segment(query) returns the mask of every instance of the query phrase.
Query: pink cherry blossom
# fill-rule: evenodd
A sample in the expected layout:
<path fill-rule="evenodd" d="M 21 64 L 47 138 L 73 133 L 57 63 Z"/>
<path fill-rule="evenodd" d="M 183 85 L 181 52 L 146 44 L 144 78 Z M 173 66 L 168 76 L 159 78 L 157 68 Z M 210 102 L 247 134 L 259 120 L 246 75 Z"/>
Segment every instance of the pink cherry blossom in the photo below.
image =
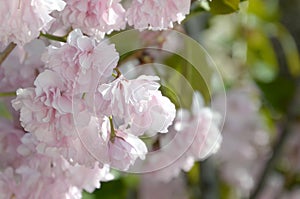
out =
<path fill-rule="evenodd" d="M 103 162 L 115 168 L 119 169 L 123 171 L 128 170 L 130 166 L 134 164 L 137 158 L 144 159 L 147 152 L 147 149 L 145 143 L 137 137 L 124 131 L 120 129 L 115 129 L 113 125 L 114 121 L 108 118 L 109 117 L 104 117 L 102 121 L 100 132 L 100 139 L 96 142 L 101 142 L 102 144 L 97 150 L 102 151 L 101 156 L 103 156 L 98 158 Z M 92 153 L 97 154 L 97 151 L 91 151 Z"/>
<path fill-rule="evenodd" d="M 43 61 L 46 62 L 46 67 L 57 72 L 64 80 L 70 92 L 76 92 L 81 93 L 90 91 L 94 92 L 98 84 L 106 82 L 111 76 L 113 72 L 113 68 L 116 67 L 119 58 L 117 53 L 113 45 L 108 45 L 105 41 L 98 43 L 94 40 L 88 37 L 84 36 L 80 30 L 76 29 L 70 33 L 68 39 L 67 43 L 60 47 L 59 48 L 52 46 L 49 47 L 48 54 L 43 55 Z"/>
<path fill-rule="evenodd" d="M 163 198 L 166 199 L 188 199 L 189 197 L 187 187 L 185 183 L 185 180 L 183 175 L 181 175 L 169 182 L 162 182 L 158 181 L 150 176 L 146 175 L 142 175 L 140 183 L 138 188 L 138 198 L 143 199 Z"/>
<path fill-rule="evenodd" d="M 56 10 L 60 11 L 64 8 L 65 4 L 62 0 L 56 0 L 52 1 L 48 0 L 13 0 L 9 1 L 5 1 L 1 2 L 0 9 L 1 16 L 0 19 L 0 41 L 6 45 L 11 42 L 13 42 L 19 45 L 23 45 L 28 42 L 39 36 L 40 32 L 49 29 L 50 25 L 54 18 L 50 15 L 52 11 Z"/>
<path fill-rule="evenodd" d="M 0 167 L 0 171 L 5 168 L 11 166 L 18 164 L 20 158 L 20 154 L 17 153 L 16 149 L 21 143 L 20 138 L 24 135 L 24 131 L 13 126 L 12 122 L 4 119 L 0 119 L 0 160 L 1 158 Z"/>
<path fill-rule="evenodd" d="M 91 35 L 102 36 L 103 34 L 112 32 L 113 30 L 117 30 L 124 29 L 126 24 L 125 19 L 125 11 L 121 4 L 120 5 L 120 0 L 89 0 L 85 1 L 77 0 L 64 0 L 68 4 L 65 8 L 61 13 L 61 17 L 64 24 L 68 26 L 72 26 L 72 28 L 79 28 L 86 34 Z"/>
<path fill-rule="evenodd" d="M 84 188 L 87 191 L 91 192 L 96 188 L 100 188 L 100 180 L 107 180 L 108 171 L 107 168 L 101 168 L 97 165 L 92 168 L 77 165 L 71 166 L 65 159 L 58 155 L 50 154 L 43 154 L 37 153 L 36 148 L 38 143 L 33 134 L 24 134 L 21 140 L 23 142 L 16 149 L 22 156 L 21 161 L 18 166 L 14 167 L 13 174 L 12 176 L 10 167 L 4 171 L 6 172 L 0 174 L 0 190 L 1 188 L 2 181 L 1 177 L 9 172 L 10 181 L 18 184 L 12 190 L 11 197 L 13 193 L 16 198 L 54 198 L 81 198 L 81 192 Z M 81 175 L 80 181 L 77 179 Z M 44 193 L 52 193 L 50 195 Z"/>
<path fill-rule="evenodd" d="M 19 88 L 23 88 L 33 86 L 33 83 L 38 73 L 42 71 L 44 64 L 41 60 L 41 55 L 45 50 L 45 45 L 42 41 L 38 40 L 33 40 L 32 42 L 28 43 L 22 47 L 18 46 L 14 49 L 1 65 L 0 68 L 0 92 L 9 92 L 17 90 Z"/>
<path fill-rule="evenodd" d="M 154 171 L 148 174 L 159 180 L 167 182 L 179 175 L 182 170 L 187 172 L 191 169 L 195 162 L 204 159 L 218 151 L 222 138 L 219 127 L 220 123 L 219 117 L 220 117 L 218 113 L 213 111 L 209 108 L 204 106 L 203 100 L 200 94 L 197 91 L 194 95 L 192 108 L 191 112 L 185 109 L 178 110 L 177 116 L 174 122 L 174 124 L 169 133 L 164 136 L 159 138 L 159 141 L 161 149 L 157 151 L 157 155 L 150 159 L 146 160 L 145 167 L 150 171 Z"/>
<path fill-rule="evenodd" d="M 103 84 L 99 86 L 98 91 L 103 95 L 103 99 L 110 102 L 109 106 L 104 111 L 107 116 L 111 115 L 123 121 L 121 125 L 126 126 L 130 125 L 130 130 L 132 134 L 141 135 L 147 131 L 152 132 L 157 132 L 166 133 L 168 128 L 172 123 L 175 117 L 175 107 L 168 98 L 164 97 L 158 89 L 160 86 L 156 81 L 160 79 L 155 76 L 146 76 L 142 75 L 136 79 L 128 80 L 123 76 L 108 84 Z"/>
<path fill-rule="evenodd" d="M 270 142 L 266 124 L 264 124 L 263 120 L 258 111 L 260 105 L 257 98 L 259 94 L 254 86 L 250 84 L 244 87 L 234 88 L 227 92 L 227 108 L 226 117 L 223 130 L 224 139 L 220 150 L 216 157 L 221 164 L 221 175 L 224 180 L 235 187 L 244 196 L 248 195 L 255 184 L 255 180 L 260 174 L 262 168 L 268 157 L 269 147 Z M 223 96 L 215 96 L 216 109 L 220 110 L 224 109 L 223 104 L 224 100 Z"/>
<path fill-rule="evenodd" d="M 124 170 L 128 170 L 129 166 L 134 164 L 136 159 L 139 158 L 143 160 L 144 158 L 145 160 L 145 154 L 147 153 L 147 149 L 145 143 L 137 137 L 133 135 L 125 133 L 121 131 L 117 130 L 116 133 L 115 137 L 108 143 L 108 150 L 110 161 L 110 165 L 113 167 L 118 168 Z"/>
<path fill-rule="evenodd" d="M 92 120 L 85 122 L 87 127 L 82 127 L 76 130 L 76 126 L 73 117 L 73 113 L 65 113 L 66 108 L 60 111 L 60 106 L 56 106 L 56 104 L 60 104 L 60 97 L 50 96 L 49 100 L 45 96 L 37 97 L 33 88 L 29 88 L 25 89 L 19 89 L 17 92 L 17 98 L 13 101 L 13 105 L 16 110 L 20 110 L 20 121 L 25 130 L 34 134 L 39 141 L 38 150 L 42 153 L 46 153 L 49 151 L 55 151 L 65 157 L 70 163 L 74 164 L 78 163 L 82 165 L 90 166 L 94 165 L 97 160 L 89 154 L 89 153 L 82 143 L 78 134 L 77 131 L 81 132 L 85 131 L 85 136 L 93 136 L 93 132 L 97 132 L 97 124 Z M 55 110 L 54 106 L 59 108 Z M 50 100 L 53 99 L 54 104 Z M 91 118 L 87 117 L 87 121 Z M 77 121 L 78 119 L 76 115 Z"/>
<path fill-rule="evenodd" d="M 129 26 L 134 26 L 135 29 L 139 29 L 141 30 L 146 29 L 161 30 L 173 27 L 173 22 L 177 22 L 180 23 L 185 17 L 185 15 L 189 13 L 190 5 L 190 0 L 160 0 L 162 1 L 156 0 L 133 0 L 129 8 L 126 13 L 127 18 Z"/>

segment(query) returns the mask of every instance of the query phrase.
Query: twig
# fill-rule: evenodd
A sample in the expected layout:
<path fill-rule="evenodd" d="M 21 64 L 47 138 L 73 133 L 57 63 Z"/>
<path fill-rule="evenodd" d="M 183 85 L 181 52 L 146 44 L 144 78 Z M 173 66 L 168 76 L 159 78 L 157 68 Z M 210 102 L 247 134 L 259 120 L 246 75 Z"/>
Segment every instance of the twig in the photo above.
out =
<path fill-rule="evenodd" d="M 1 94 L 0 92 L 0 97 L 9 97 L 16 96 L 16 92 L 2 92 Z"/>
<path fill-rule="evenodd" d="M 46 33 L 42 33 L 41 31 L 40 36 L 41 36 L 51 40 L 62 42 L 66 42 L 67 40 L 67 36 L 61 36 L 63 37 L 53 35 Z"/>
<path fill-rule="evenodd" d="M 16 46 L 16 44 L 12 43 L 10 43 L 5 49 L 2 53 L 1 51 L 0 58 L 0 65 L 4 62 L 7 57 L 12 51 Z"/>

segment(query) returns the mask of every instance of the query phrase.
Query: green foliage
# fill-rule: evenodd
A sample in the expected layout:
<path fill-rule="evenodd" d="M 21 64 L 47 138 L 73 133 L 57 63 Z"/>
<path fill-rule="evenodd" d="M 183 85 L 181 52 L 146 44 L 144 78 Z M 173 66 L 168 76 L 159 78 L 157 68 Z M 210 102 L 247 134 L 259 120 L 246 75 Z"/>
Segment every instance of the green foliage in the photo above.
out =
<path fill-rule="evenodd" d="M 295 92 L 296 85 L 295 84 L 295 80 L 290 78 L 291 77 L 278 76 L 272 81 L 268 83 L 260 81 L 257 81 L 257 84 L 260 88 L 266 101 L 267 105 L 271 106 L 271 108 L 276 110 L 284 114 L 287 110 L 293 96 Z"/>
<path fill-rule="evenodd" d="M 101 183 L 101 188 L 96 190 L 91 194 L 86 192 L 83 193 L 83 198 L 81 199 L 103 199 L 101 198 L 108 199 L 122 199 L 126 198 L 128 190 L 126 186 L 126 185 L 122 179 L 117 179 L 119 180 L 115 180 L 107 182 Z"/>
<path fill-rule="evenodd" d="M 247 57 L 247 63 L 250 67 L 250 71 L 252 74 L 254 78 L 259 79 L 259 80 L 265 82 L 269 82 L 273 80 L 271 79 L 274 79 L 278 72 L 278 64 L 275 52 L 271 42 L 267 35 L 260 27 L 256 27 L 255 29 L 249 29 L 247 33 L 247 42 L 248 46 Z"/>
<path fill-rule="evenodd" d="M 213 0 L 209 2 L 210 9 L 211 13 L 216 14 L 227 14 L 235 12 L 239 10 L 239 6 L 240 0 Z"/>

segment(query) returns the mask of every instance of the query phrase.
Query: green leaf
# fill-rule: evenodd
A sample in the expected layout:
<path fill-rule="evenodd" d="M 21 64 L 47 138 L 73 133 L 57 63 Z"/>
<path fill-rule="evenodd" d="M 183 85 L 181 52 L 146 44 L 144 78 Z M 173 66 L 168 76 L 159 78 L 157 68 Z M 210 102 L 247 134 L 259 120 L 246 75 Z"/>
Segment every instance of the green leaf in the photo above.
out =
<path fill-rule="evenodd" d="M 101 188 L 96 190 L 92 193 L 83 192 L 83 199 L 97 199 L 101 198 L 118 199 L 122 199 L 126 198 L 127 192 L 128 190 L 124 182 L 120 179 L 119 180 L 115 180 L 107 182 L 102 182 L 101 184 Z"/>
<path fill-rule="evenodd" d="M 239 10 L 239 6 L 240 0 L 213 0 L 209 2 L 210 9 L 211 13 L 216 14 L 227 14 L 235 12 Z"/>
<path fill-rule="evenodd" d="M 265 99 L 269 106 L 282 113 L 286 112 L 288 107 L 295 92 L 296 85 L 294 80 L 289 77 L 279 76 L 278 75 L 273 81 L 268 83 L 260 81 L 255 82 L 257 83 L 263 93 Z"/>

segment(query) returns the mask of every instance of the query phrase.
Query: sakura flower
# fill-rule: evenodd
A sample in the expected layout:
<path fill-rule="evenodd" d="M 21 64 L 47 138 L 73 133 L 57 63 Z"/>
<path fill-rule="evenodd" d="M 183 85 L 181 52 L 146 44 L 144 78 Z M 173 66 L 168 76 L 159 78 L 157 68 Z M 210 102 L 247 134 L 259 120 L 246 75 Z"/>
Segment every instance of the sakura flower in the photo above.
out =
<path fill-rule="evenodd" d="M 0 68 L 0 92 L 9 92 L 17 90 L 19 88 L 23 88 L 33 86 L 33 83 L 36 77 L 38 72 L 42 71 L 44 64 L 40 59 L 41 55 L 45 50 L 45 45 L 42 41 L 38 40 L 33 40 L 32 42 L 28 43 L 22 47 L 18 46 L 14 49 L 1 65 Z"/>
<path fill-rule="evenodd" d="M 79 28 L 86 34 L 90 35 L 103 36 L 103 34 L 112 32 L 114 30 L 119 30 L 125 28 L 125 11 L 121 4 L 120 5 L 120 0 L 89 0 L 85 1 L 77 0 L 64 0 L 68 4 L 65 8 L 61 13 L 62 22 L 66 25 L 71 26 L 74 28 Z"/>
<path fill-rule="evenodd" d="M 38 98 L 33 88 L 28 88 L 26 89 L 19 89 L 17 92 L 17 98 L 13 101 L 13 105 L 16 110 L 20 110 L 20 117 L 21 125 L 28 131 L 35 135 L 38 141 L 40 142 L 37 147 L 40 153 L 47 153 L 50 151 L 55 151 L 65 157 L 70 163 L 75 164 L 77 163 L 91 167 L 97 160 L 89 154 L 89 153 L 82 143 L 79 136 L 78 132 L 85 132 L 85 136 L 91 137 L 93 138 L 95 132 L 97 132 L 97 123 L 96 123 L 88 117 L 88 120 L 84 126 L 76 130 L 76 126 L 73 117 L 73 112 L 69 113 L 63 112 L 69 109 L 62 109 L 59 113 L 60 107 L 60 96 L 56 97 L 50 95 L 49 100 L 43 95 Z M 59 108 L 57 110 L 53 107 Z M 78 119 L 76 115 L 77 121 Z"/>
<path fill-rule="evenodd" d="M 96 41 L 88 37 L 84 36 L 80 30 L 76 29 L 70 33 L 68 39 L 67 43 L 60 47 L 59 48 L 52 46 L 49 47 L 48 54 L 43 55 L 43 60 L 46 64 L 46 67 L 57 72 L 64 80 L 70 92 L 77 92 L 81 93 L 90 91 L 94 92 L 98 84 L 106 82 L 111 76 L 113 72 L 113 68 L 116 67 L 119 58 L 117 53 L 114 47 L 114 45 L 110 45 L 104 42 L 96 43 Z"/>
<path fill-rule="evenodd" d="M 77 199 L 81 198 L 82 189 L 91 192 L 96 188 L 100 188 L 100 181 L 104 180 L 104 181 L 112 179 L 107 166 L 102 167 L 99 163 L 95 163 L 92 168 L 78 165 L 72 165 L 59 154 L 54 151 L 50 151 L 42 154 L 37 151 L 37 147 L 41 143 L 35 138 L 34 134 L 26 133 L 20 129 L 15 128 L 12 124 L 6 121 L 1 121 L 0 138 L 0 154 L 1 158 L 0 173 L 0 198 L 15 198 L 19 199 L 26 198 L 63 198 L 67 199 L 72 198 Z"/>
<path fill-rule="evenodd" d="M 219 128 L 219 124 L 220 122 L 218 113 L 214 112 L 209 108 L 204 106 L 203 100 L 200 94 L 197 91 L 194 95 L 192 109 L 191 113 L 187 110 L 183 109 L 178 110 L 177 116 L 174 122 L 173 128 L 171 128 L 169 133 L 164 136 L 159 138 L 160 147 L 161 147 L 156 156 L 154 156 L 145 163 L 145 168 L 150 171 L 149 175 L 161 181 L 167 182 L 179 175 L 181 170 L 185 171 L 189 171 L 192 167 L 195 161 L 198 161 L 204 159 L 218 151 L 222 138 Z"/>
<path fill-rule="evenodd" d="M 98 91 L 103 95 L 103 99 L 110 102 L 109 106 L 104 110 L 105 114 L 109 116 L 111 115 L 122 121 L 120 125 L 126 126 L 130 125 L 131 134 L 141 135 L 147 131 L 152 132 L 157 132 L 166 133 L 168 128 L 172 123 L 175 116 L 175 107 L 168 98 L 164 97 L 158 89 L 160 85 L 156 81 L 160 79 L 155 76 L 146 76 L 142 75 L 136 79 L 128 80 L 122 76 L 111 83 L 107 84 L 103 84 L 99 86 Z"/>
<path fill-rule="evenodd" d="M 139 158 L 143 160 L 144 158 L 145 160 L 145 154 L 147 153 L 147 149 L 145 143 L 137 137 L 133 135 L 124 133 L 125 132 L 119 131 L 117 129 L 115 137 L 108 143 L 108 151 L 110 159 L 110 165 L 113 167 L 119 168 L 123 170 L 128 170 L 129 166 L 134 164 L 136 159 Z"/>
<path fill-rule="evenodd" d="M 146 144 L 136 136 L 128 133 L 121 129 L 115 129 L 113 119 L 106 117 L 104 117 L 101 126 L 100 134 L 101 136 L 98 142 L 102 142 L 102 145 L 96 149 L 102 151 L 101 157 L 98 158 L 104 163 L 108 164 L 113 167 L 119 169 L 123 171 L 128 170 L 130 166 L 134 164 L 137 158 L 144 159 L 147 152 Z M 93 154 L 98 154 L 95 150 Z"/>
<path fill-rule="evenodd" d="M 39 150 L 44 152 L 48 150 L 57 150 L 69 161 L 73 164 L 77 163 L 92 166 L 97 161 L 85 148 L 81 140 L 83 136 L 80 133 L 84 131 L 86 136 L 89 134 L 92 138 L 98 127 L 97 121 L 92 119 L 95 104 L 89 104 L 91 98 L 93 98 L 94 92 L 100 82 L 106 82 L 111 75 L 118 59 L 118 54 L 115 50 L 113 45 L 109 45 L 105 43 L 96 43 L 94 40 L 82 35 L 79 30 L 75 30 L 68 36 L 68 43 L 59 48 L 55 47 L 50 47 L 48 54 L 44 55 L 43 59 L 46 63 L 46 70 L 39 74 L 34 83 L 34 88 L 19 89 L 17 92 L 17 97 L 13 102 L 13 106 L 16 110 L 20 110 L 20 120 L 22 125 L 26 131 L 33 133 L 40 142 L 39 146 Z M 88 96 L 86 101 L 85 99 L 86 94 Z"/>
<path fill-rule="evenodd" d="M 46 0 L 47 1 L 41 0 L 14 0 L 10 1 L 3 1 L 0 6 L 0 11 L 1 15 L 0 20 L 0 41 L 6 45 L 11 42 L 13 42 L 19 45 L 23 45 L 34 39 L 38 37 L 41 31 L 46 31 L 50 26 L 51 22 L 53 22 L 54 18 L 50 16 L 51 12 L 55 10 L 62 11 L 65 5 L 65 3 L 61 0 L 56 0 L 52 1 Z"/>
<path fill-rule="evenodd" d="M 269 150 L 269 145 L 270 141 L 266 126 L 258 111 L 260 105 L 257 99 L 258 94 L 259 94 L 254 86 L 250 84 L 244 87 L 231 89 L 227 93 L 227 108 L 226 117 L 223 129 L 224 140 L 220 150 L 217 154 L 217 160 L 219 160 L 221 164 L 221 177 L 227 182 L 237 188 L 237 191 L 241 193 L 242 196 L 247 196 L 255 184 L 255 180 L 259 175 L 264 163 L 267 159 Z M 217 110 L 224 109 L 222 101 L 224 101 L 223 96 L 217 96 L 214 98 Z"/>
<path fill-rule="evenodd" d="M 181 175 L 169 182 L 162 182 L 158 181 L 150 176 L 142 175 L 138 191 L 138 198 L 143 199 L 161 198 L 168 199 L 186 199 L 188 198 L 188 194 L 187 189 L 183 175 Z"/>
<path fill-rule="evenodd" d="M 161 1 L 155 0 L 133 0 L 129 8 L 126 13 L 127 18 L 129 26 L 134 26 L 134 28 L 142 30 L 146 29 L 161 30 L 173 27 L 173 22 L 177 22 L 180 23 L 185 17 L 185 15 L 189 13 L 190 5 L 190 1 L 186 0 L 165 0 Z"/>
<path fill-rule="evenodd" d="M 21 143 L 20 139 L 24 134 L 24 132 L 20 129 L 14 127 L 12 123 L 12 122 L 9 121 L 4 119 L 0 119 L 0 160 L 1 158 L 0 167 L 0 171 L 5 169 L 7 167 L 12 166 L 18 164 L 19 160 L 21 159 L 19 154 L 16 151 L 16 147 L 18 147 Z"/>

